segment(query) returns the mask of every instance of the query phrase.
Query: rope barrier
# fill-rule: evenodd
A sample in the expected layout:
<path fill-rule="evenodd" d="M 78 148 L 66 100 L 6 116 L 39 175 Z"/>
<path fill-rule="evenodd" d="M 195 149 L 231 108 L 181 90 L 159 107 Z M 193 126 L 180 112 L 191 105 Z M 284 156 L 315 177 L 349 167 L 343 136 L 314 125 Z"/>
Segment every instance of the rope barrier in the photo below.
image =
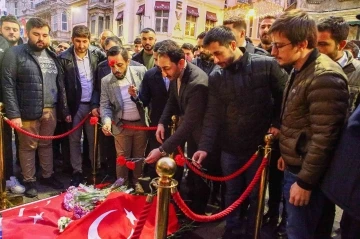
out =
<path fill-rule="evenodd" d="M 268 162 L 267 154 L 263 159 L 254 177 L 241 196 L 233 203 L 227 208 L 221 212 L 218 213 L 213 215 L 208 216 L 204 215 L 200 215 L 195 213 L 190 210 L 181 197 L 178 191 L 172 194 L 173 198 L 175 202 L 185 215 L 192 220 L 200 222 L 208 222 L 217 220 L 228 215 L 236 208 L 248 197 L 259 181 L 261 177 L 263 169 L 265 168 Z"/>
<path fill-rule="evenodd" d="M 20 132 L 30 137 L 31 137 L 44 140 L 52 140 L 61 138 L 65 137 L 69 135 L 75 131 L 83 125 L 90 116 L 90 112 L 79 124 L 67 132 L 64 133 L 59 135 L 53 136 L 43 136 L 34 134 L 27 131 L 13 124 L 8 118 L 4 117 L 3 117 L 5 122 L 9 124 L 10 126 L 19 132 Z"/>
<path fill-rule="evenodd" d="M 245 165 L 244 165 L 239 169 L 233 173 L 229 175 L 225 176 L 214 176 L 206 174 L 203 172 L 202 172 L 189 161 L 187 160 L 185 160 L 186 165 L 194 172 L 198 175 L 209 180 L 216 181 L 227 181 L 233 179 L 241 174 L 245 171 L 254 163 L 258 156 L 258 151 L 256 151 L 252 157 L 247 161 Z M 180 146 L 177 147 L 177 148 L 181 156 L 185 158 L 184 154 Z"/>
<path fill-rule="evenodd" d="M 153 200 L 153 196 L 151 195 L 149 195 L 147 199 L 144 207 L 138 221 L 137 220 L 136 226 L 134 230 L 134 232 L 131 237 L 131 239 L 138 239 L 140 236 L 144 226 L 147 218 L 151 209 L 152 204 Z"/>

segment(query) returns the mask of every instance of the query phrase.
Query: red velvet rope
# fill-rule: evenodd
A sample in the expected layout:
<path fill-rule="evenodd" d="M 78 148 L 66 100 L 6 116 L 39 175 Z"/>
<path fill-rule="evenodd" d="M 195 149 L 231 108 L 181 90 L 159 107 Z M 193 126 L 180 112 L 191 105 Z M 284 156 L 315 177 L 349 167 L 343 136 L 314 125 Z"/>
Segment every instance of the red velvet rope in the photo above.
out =
<path fill-rule="evenodd" d="M 198 175 L 204 178 L 214 181 L 227 181 L 233 179 L 241 174 L 249 168 L 254 162 L 257 159 L 258 155 L 258 151 L 247 161 L 248 162 L 239 169 L 233 173 L 229 175 L 220 177 L 218 176 L 213 176 L 206 174 L 203 172 L 202 172 L 190 162 L 187 160 L 185 160 L 186 165 L 194 172 Z M 183 152 L 180 146 L 177 147 L 177 148 L 179 152 L 182 157 L 185 157 Z"/>
<path fill-rule="evenodd" d="M 138 239 L 140 236 L 144 226 L 146 222 L 146 220 L 151 209 L 152 203 L 153 201 L 151 200 L 150 202 L 146 201 L 145 205 L 141 214 L 138 221 L 137 222 L 134 232 L 131 238 L 132 239 Z"/>
<path fill-rule="evenodd" d="M 37 139 L 50 140 L 57 139 L 65 137 L 69 135 L 75 131 L 83 125 L 90 116 L 90 112 L 79 124 L 67 132 L 64 133 L 59 135 L 53 136 L 42 136 L 34 134 L 31 133 L 21 128 L 14 125 L 8 118 L 4 117 L 4 121 L 10 125 L 13 128 L 19 132 L 20 132 L 30 137 L 37 138 Z"/>
<path fill-rule="evenodd" d="M 233 203 L 227 208 L 221 212 L 210 216 L 195 214 L 197 213 L 192 212 L 182 199 L 178 191 L 172 194 L 173 198 L 175 202 L 183 212 L 186 216 L 192 220 L 200 222 L 208 222 L 217 220 L 228 215 L 246 199 L 259 181 L 261 177 L 263 169 L 265 168 L 268 162 L 268 160 L 267 156 L 265 156 L 254 177 L 241 196 Z"/>

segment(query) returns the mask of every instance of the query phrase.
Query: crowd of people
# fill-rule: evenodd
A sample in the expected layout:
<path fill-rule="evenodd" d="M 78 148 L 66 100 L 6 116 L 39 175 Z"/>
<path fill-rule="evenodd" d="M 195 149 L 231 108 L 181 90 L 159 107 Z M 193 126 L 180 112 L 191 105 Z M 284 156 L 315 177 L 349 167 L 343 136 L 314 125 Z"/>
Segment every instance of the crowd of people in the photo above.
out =
<path fill-rule="evenodd" d="M 355 43 L 348 41 L 349 25 L 342 17 L 326 17 L 316 22 L 303 10 L 291 10 L 278 17 L 266 16 L 261 21 L 259 30 L 260 44 L 256 47 L 246 35 L 246 20 L 240 17 L 227 18 L 222 24 L 198 35 L 196 47 L 187 42 L 180 46 L 173 40 L 157 41 L 155 31 L 150 28 L 142 29 L 131 50 L 124 48 L 120 39 L 107 29 L 99 37 L 99 47 L 90 44 L 91 34 L 88 27 L 79 24 L 72 29 L 71 42 L 60 42 L 55 49 L 51 47 L 51 27 L 43 18 L 31 18 L 26 22 L 27 44 L 20 37 L 20 25 L 15 16 L 1 17 L 0 28 L 1 100 L 5 106 L 5 114 L 13 126 L 41 136 L 50 136 L 67 131 L 77 126 L 90 114 L 101 119 L 99 134 L 99 160 L 94 158 L 94 128 L 89 119 L 65 139 L 54 141 L 69 158 L 72 174 L 70 185 L 77 186 L 84 181 L 82 136 L 93 166 L 116 178 L 124 178 L 126 186 L 134 187 L 136 194 L 143 194 L 144 190 L 139 182 L 141 176 L 156 177 L 155 164 L 160 158 L 177 152 L 177 146 L 186 147 L 186 154 L 195 166 L 211 175 L 230 175 L 246 164 L 263 140 L 264 134 L 271 133 L 275 139 L 270 165 L 268 210 L 263 219 L 263 224 L 273 224 L 279 237 L 293 239 L 330 238 L 335 215 L 335 203 L 344 210 L 341 225 L 342 239 L 357 238 L 360 234 L 360 210 L 358 202 L 360 198 L 358 154 L 355 149 L 359 139 L 360 108 L 359 110 L 360 74 L 359 49 Z M 3 124 L 5 173 L 9 190 L 32 198 L 38 195 L 36 182 L 58 189 L 65 187 L 54 175 L 53 140 L 39 139 L 20 133 L 16 134 L 16 145 L 21 171 L 21 181 L 13 174 L 12 129 L 8 124 Z M 205 215 L 207 203 L 221 199 L 223 207 L 228 207 L 242 194 L 253 178 L 260 163 L 258 159 L 245 173 L 220 185 L 216 183 L 210 184 L 190 169 L 186 177 L 190 210 Z M 224 238 L 254 238 L 258 191 L 256 187 L 243 205 L 227 216 Z M 145 158 L 145 165 L 139 159 L 131 173 L 127 167 L 116 164 L 115 159 L 120 156 L 127 158 Z M 177 130 L 170 135 L 169 128 L 173 114 L 178 117 Z M 157 131 L 147 131 L 121 127 L 124 125 L 138 127 L 157 126 Z M 175 176 L 181 188 L 184 168 L 179 166 Z M 41 171 L 36 173 L 36 158 L 38 158 Z"/>

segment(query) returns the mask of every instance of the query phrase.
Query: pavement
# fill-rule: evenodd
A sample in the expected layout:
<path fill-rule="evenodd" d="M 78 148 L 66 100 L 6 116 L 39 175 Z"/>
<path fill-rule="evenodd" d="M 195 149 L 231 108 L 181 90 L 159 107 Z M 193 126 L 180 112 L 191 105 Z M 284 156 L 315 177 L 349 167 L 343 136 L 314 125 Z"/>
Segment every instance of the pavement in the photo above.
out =
<path fill-rule="evenodd" d="M 179 212 L 179 221 L 181 224 L 180 228 L 181 232 L 173 236 L 169 237 L 173 239 L 177 238 L 194 239 L 214 239 L 221 238 L 221 236 L 224 232 L 225 222 L 222 220 L 206 223 L 196 223 L 192 222 Z M 60 194 L 63 190 L 55 190 L 49 187 L 37 183 L 39 193 L 37 198 L 31 198 L 23 197 L 25 203 L 27 203 L 42 199 L 48 198 L 48 197 Z M 55 175 L 60 181 L 64 183 L 66 189 L 69 185 L 71 176 L 72 175 L 61 172 L 60 169 L 62 167 L 56 167 Z M 340 235 L 337 235 L 336 231 L 339 229 L 339 223 L 341 218 L 342 212 L 341 208 L 337 208 L 335 220 L 333 228 L 333 239 L 341 239 Z M 272 228 L 266 228 L 264 227 L 261 232 L 261 239 L 279 239 L 272 234 Z M 207 211 L 209 215 L 212 213 L 216 213 L 220 211 L 219 207 L 213 206 L 209 206 Z M 19 167 L 15 164 L 15 168 L 19 171 Z M 266 199 L 267 201 L 268 196 L 267 194 Z M 267 210 L 265 207 L 265 211 Z"/>

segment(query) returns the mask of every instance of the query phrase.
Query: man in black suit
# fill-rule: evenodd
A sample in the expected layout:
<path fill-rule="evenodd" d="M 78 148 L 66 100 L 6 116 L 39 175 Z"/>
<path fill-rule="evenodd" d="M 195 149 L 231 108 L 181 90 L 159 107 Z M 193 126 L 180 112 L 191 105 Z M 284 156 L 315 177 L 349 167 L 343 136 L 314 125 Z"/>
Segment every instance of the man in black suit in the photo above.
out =
<path fill-rule="evenodd" d="M 137 95 L 137 91 L 136 87 L 132 88 L 132 92 L 128 92 L 132 95 L 132 100 L 137 101 L 141 101 L 144 107 L 148 107 L 150 120 L 149 125 L 152 126 L 157 126 L 169 96 L 169 89 L 170 81 L 167 77 L 163 75 L 161 69 L 157 65 L 158 56 L 157 52 L 163 42 L 169 42 L 166 40 L 161 42 L 157 42 L 154 46 L 153 50 L 153 54 L 155 66 L 146 72 L 143 79 L 140 89 L 140 91 Z M 159 147 L 161 144 L 157 140 L 155 136 L 154 132 L 150 131 L 148 137 L 148 143 L 146 153 L 147 154 L 152 150 Z M 144 173 L 151 178 L 154 178 L 158 176 L 155 170 L 155 164 L 146 164 L 144 169 Z M 166 130 L 165 134 L 167 137 L 170 135 L 168 130 Z"/>
<path fill-rule="evenodd" d="M 187 144 L 187 156 L 191 157 L 196 150 L 200 138 L 202 126 L 202 122 L 204 115 L 206 106 L 208 90 L 208 76 L 201 69 L 189 62 L 186 62 L 184 53 L 180 47 L 174 42 L 170 40 L 162 43 L 158 51 L 158 65 L 166 76 L 171 81 L 170 86 L 170 96 L 160 119 L 156 133 L 156 139 L 163 145 L 150 152 L 145 161 L 148 163 L 155 163 L 159 158 L 167 155 L 175 150 L 177 146 L 182 145 L 186 140 Z M 209 193 L 209 190 L 200 177 L 198 177 L 198 183 L 195 183 L 196 192 L 190 208 L 197 213 L 204 213 Z M 165 140 L 165 125 L 169 125 L 172 115 L 178 115 L 180 119 L 179 125 L 175 133 Z"/>

